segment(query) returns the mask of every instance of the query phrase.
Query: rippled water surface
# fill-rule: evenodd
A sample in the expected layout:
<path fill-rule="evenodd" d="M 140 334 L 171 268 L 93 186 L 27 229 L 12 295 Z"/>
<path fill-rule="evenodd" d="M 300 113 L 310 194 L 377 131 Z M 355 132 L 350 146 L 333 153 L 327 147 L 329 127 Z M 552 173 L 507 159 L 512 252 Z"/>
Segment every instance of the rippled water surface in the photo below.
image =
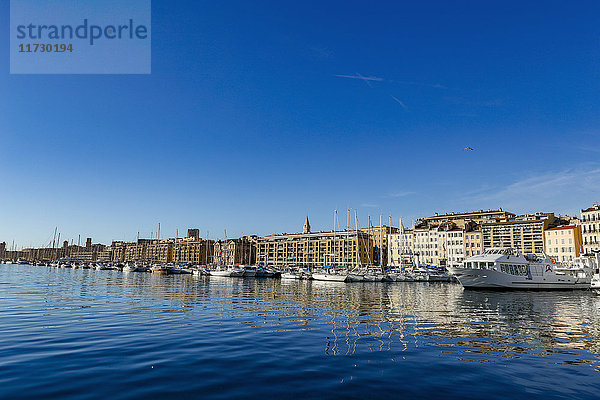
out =
<path fill-rule="evenodd" d="M 600 399 L 600 297 L 587 292 L 469 292 L 454 284 L 394 283 L 348 284 L 267 279 L 203 278 L 188 275 L 169 276 L 111 271 L 58 269 L 43 267 L 0 265 L 0 398 L 108 398 L 115 399 L 158 398 L 416 398 L 505 399 L 510 397 Z"/>

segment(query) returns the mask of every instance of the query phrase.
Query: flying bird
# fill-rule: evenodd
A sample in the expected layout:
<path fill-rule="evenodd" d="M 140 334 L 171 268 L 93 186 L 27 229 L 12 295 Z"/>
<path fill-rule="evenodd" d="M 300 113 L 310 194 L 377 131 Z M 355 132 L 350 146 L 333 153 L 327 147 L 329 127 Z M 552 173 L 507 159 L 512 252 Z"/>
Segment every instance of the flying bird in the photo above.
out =
<path fill-rule="evenodd" d="M 464 150 L 473 151 L 474 149 L 470 147 L 465 147 Z"/>

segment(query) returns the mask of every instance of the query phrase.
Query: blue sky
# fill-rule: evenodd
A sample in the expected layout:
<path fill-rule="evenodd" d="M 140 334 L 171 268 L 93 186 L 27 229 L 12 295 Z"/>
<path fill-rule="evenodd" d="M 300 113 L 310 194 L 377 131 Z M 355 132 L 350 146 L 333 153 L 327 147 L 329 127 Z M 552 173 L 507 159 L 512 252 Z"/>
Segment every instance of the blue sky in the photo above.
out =
<path fill-rule="evenodd" d="M 599 92 L 600 64 L 600 2 L 441 1 L 372 3 L 348 1 L 311 2 L 229 1 L 224 2 L 152 0 L 152 75 L 9 75 L 9 28 L 0 31 L 0 178 L 2 182 L 0 239 L 24 246 L 47 244 L 56 225 L 65 239 L 92 236 L 98 242 L 147 236 L 161 223 L 162 236 L 196 226 L 213 238 L 253 233 L 296 232 L 308 213 L 314 229 L 331 229 L 333 210 L 357 209 L 362 225 L 369 215 L 378 220 L 380 214 L 409 221 L 433 213 L 502 207 L 515 212 L 546 211 L 571 214 L 600 200 Z M 0 3 L 3 26 L 9 27 L 8 1 Z"/>

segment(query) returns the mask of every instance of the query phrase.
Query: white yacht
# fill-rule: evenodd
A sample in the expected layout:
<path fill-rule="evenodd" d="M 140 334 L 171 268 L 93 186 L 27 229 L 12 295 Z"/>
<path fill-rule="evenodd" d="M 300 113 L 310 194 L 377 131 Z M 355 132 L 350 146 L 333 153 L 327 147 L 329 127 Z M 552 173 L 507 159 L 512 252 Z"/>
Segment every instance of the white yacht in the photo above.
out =
<path fill-rule="evenodd" d="M 307 280 L 312 278 L 312 274 L 309 269 L 305 268 L 298 269 L 296 268 L 288 268 L 283 271 L 282 270 L 281 275 L 280 274 L 281 279 L 288 279 Z"/>
<path fill-rule="evenodd" d="M 286 272 L 282 272 L 281 274 L 281 278 L 284 279 L 299 279 L 297 280 L 303 279 L 303 276 L 301 272 L 295 271 L 288 271 Z"/>
<path fill-rule="evenodd" d="M 129 263 L 131 264 L 126 264 L 123 268 L 123 272 L 127 273 L 132 272 L 137 272 L 141 271 L 141 268 L 136 264 L 138 263 Z"/>
<path fill-rule="evenodd" d="M 232 272 L 232 271 L 224 266 L 220 266 L 215 269 L 209 271 L 209 275 L 211 276 L 215 276 L 230 277 Z"/>
<path fill-rule="evenodd" d="M 600 294 L 600 253 L 596 253 L 596 255 L 592 257 L 588 257 L 582 256 L 575 260 L 586 264 L 592 269 L 591 289 L 594 294 Z"/>
<path fill-rule="evenodd" d="M 313 272 L 312 275 L 313 280 L 326 281 L 344 282 L 348 277 L 348 273 L 345 269 L 336 271 L 334 267 L 327 266 L 317 272 Z"/>
<path fill-rule="evenodd" d="M 597 272 L 593 274 L 593 275 L 591 283 L 591 287 L 592 291 L 596 294 L 600 294 L 600 274 Z"/>
<path fill-rule="evenodd" d="M 540 255 L 524 255 L 515 248 L 491 248 L 478 255 L 473 256 L 465 260 L 461 266 L 454 266 L 449 268 L 451 272 L 465 288 L 476 289 L 515 289 L 538 290 L 560 290 L 589 289 L 591 285 L 591 275 L 589 269 L 584 269 L 583 273 L 578 269 L 573 273 L 553 259 L 544 254 Z"/>

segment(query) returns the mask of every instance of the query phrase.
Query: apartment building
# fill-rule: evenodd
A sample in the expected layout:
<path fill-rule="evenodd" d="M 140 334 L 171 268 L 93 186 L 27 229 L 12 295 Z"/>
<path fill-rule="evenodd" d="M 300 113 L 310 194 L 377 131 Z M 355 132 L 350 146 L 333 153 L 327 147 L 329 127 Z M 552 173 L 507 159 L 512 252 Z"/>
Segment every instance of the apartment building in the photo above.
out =
<path fill-rule="evenodd" d="M 399 228 L 383 225 L 379 225 L 377 226 L 369 227 L 360 229 L 364 232 L 368 233 L 371 239 L 373 252 L 370 257 L 373 264 L 378 265 L 380 264 L 380 256 L 382 259 L 381 265 L 388 265 L 388 238 L 390 234 L 395 234 L 399 232 Z"/>
<path fill-rule="evenodd" d="M 595 251 L 600 251 L 600 204 L 595 204 L 588 208 L 581 210 L 581 225 L 583 244 L 583 251 L 585 254 L 589 254 Z"/>
<path fill-rule="evenodd" d="M 515 217 L 515 214 L 510 212 L 505 211 L 501 209 L 495 210 L 481 210 L 472 212 L 441 214 L 435 213 L 434 216 L 424 218 L 420 221 L 431 227 L 437 226 L 446 222 L 451 222 L 460 228 L 464 228 L 469 222 L 473 222 L 479 224 L 487 222 L 492 222 L 498 220 L 507 220 Z"/>
<path fill-rule="evenodd" d="M 454 266 L 461 265 L 464 260 L 465 255 L 464 240 L 464 236 L 469 233 L 465 233 L 463 229 L 458 228 L 454 228 L 446 232 L 446 236 L 444 244 L 446 249 L 447 264 L 450 266 Z"/>
<path fill-rule="evenodd" d="M 110 247 L 111 247 L 111 261 L 117 263 L 121 263 L 125 262 L 125 257 L 126 249 L 128 245 L 133 245 L 136 243 L 128 243 L 120 241 L 113 241 Z"/>
<path fill-rule="evenodd" d="M 561 262 L 568 262 L 572 261 L 581 254 L 582 244 L 582 235 L 581 226 L 571 225 L 548 228 L 544 233 L 545 253 Z"/>
<path fill-rule="evenodd" d="M 474 231 L 465 232 L 463 233 L 464 253 L 464 259 L 468 258 L 472 256 L 480 254 L 483 252 L 484 248 L 483 234 L 481 230 L 472 230 Z"/>
<path fill-rule="evenodd" d="M 172 262 L 173 258 L 173 248 L 174 240 L 170 239 L 162 239 L 160 240 L 152 240 L 147 246 L 147 261 L 155 263 L 168 263 Z"/>
<path fill-rule="evenodd" d="M 215 264 L 224 265 L 255 264 L 257 260 L 256 255 L 257 255 L 256 244 L 258 239 L 257 236 L 244 236 L 237 239 L 230 239 L 223 241 L 218 241 L 213 244 L 213 252 L 214 256 L 213 261 Z"/>
<path fill-rule="evenodd" d="M 442 256 L 440 258 L 440 236 L 438 230 L 434 228 L 432 229 L 426 227 L 422 228 L 415 228 L 414 231 L 414 244 L 413 244 L 415 260 L 417 265 L 441 265 Z M 445 266 L 445 259 L 443 262 Z"/>
<path fill-rule="evenodd" d="M 265 265 L 272 265 L 282 267 L 292 266 L 311 267 L 324 265 L 351 266 L 372 264 L 373 244 L 372 238 L 367 232 L 347 230 L 343 231 L 311 232 L 307 219 L 302 233 L 286 234 L 275 234 L 259 238 L 257 245 L 257 263 Z"/>
<path fill-rule="evenodd" d="M 396 233 L 388 234 L 388 266 L 401 267 L 405 267 L 414 265 L 414 233 L 412 229 L 404 229 Z"/>
<path fill-rule="evenodd" d="M 151 240 L 143 239 L 138 239 L 137 243 L 127 243 L 125 250 L 124 262 L 144 262 L 149 260 L 148 251 L 149 245 L 152 243 Z"/>
<path fill-rule="evenodd" d="M 516 216 L 510 219 L 486 223 L 481 224 L 481 229 L 483 236 L 483 248 L 502 247 L 512 247 L 518 249 L 525 254 L 532 253 L 541 253 L 544 249 L 544 231 L 552 226 L 556 219 L 553 213 L 536 213 Z"/>
<path fill-rule="evenodd" d="M 173 245 L 172 261 L 178 264 L 206 265 L 213 262 L 214 250 L 215 242 L 212 240 L 204 240 L 199 238 L 197 235 L 177 239 Z"/>

